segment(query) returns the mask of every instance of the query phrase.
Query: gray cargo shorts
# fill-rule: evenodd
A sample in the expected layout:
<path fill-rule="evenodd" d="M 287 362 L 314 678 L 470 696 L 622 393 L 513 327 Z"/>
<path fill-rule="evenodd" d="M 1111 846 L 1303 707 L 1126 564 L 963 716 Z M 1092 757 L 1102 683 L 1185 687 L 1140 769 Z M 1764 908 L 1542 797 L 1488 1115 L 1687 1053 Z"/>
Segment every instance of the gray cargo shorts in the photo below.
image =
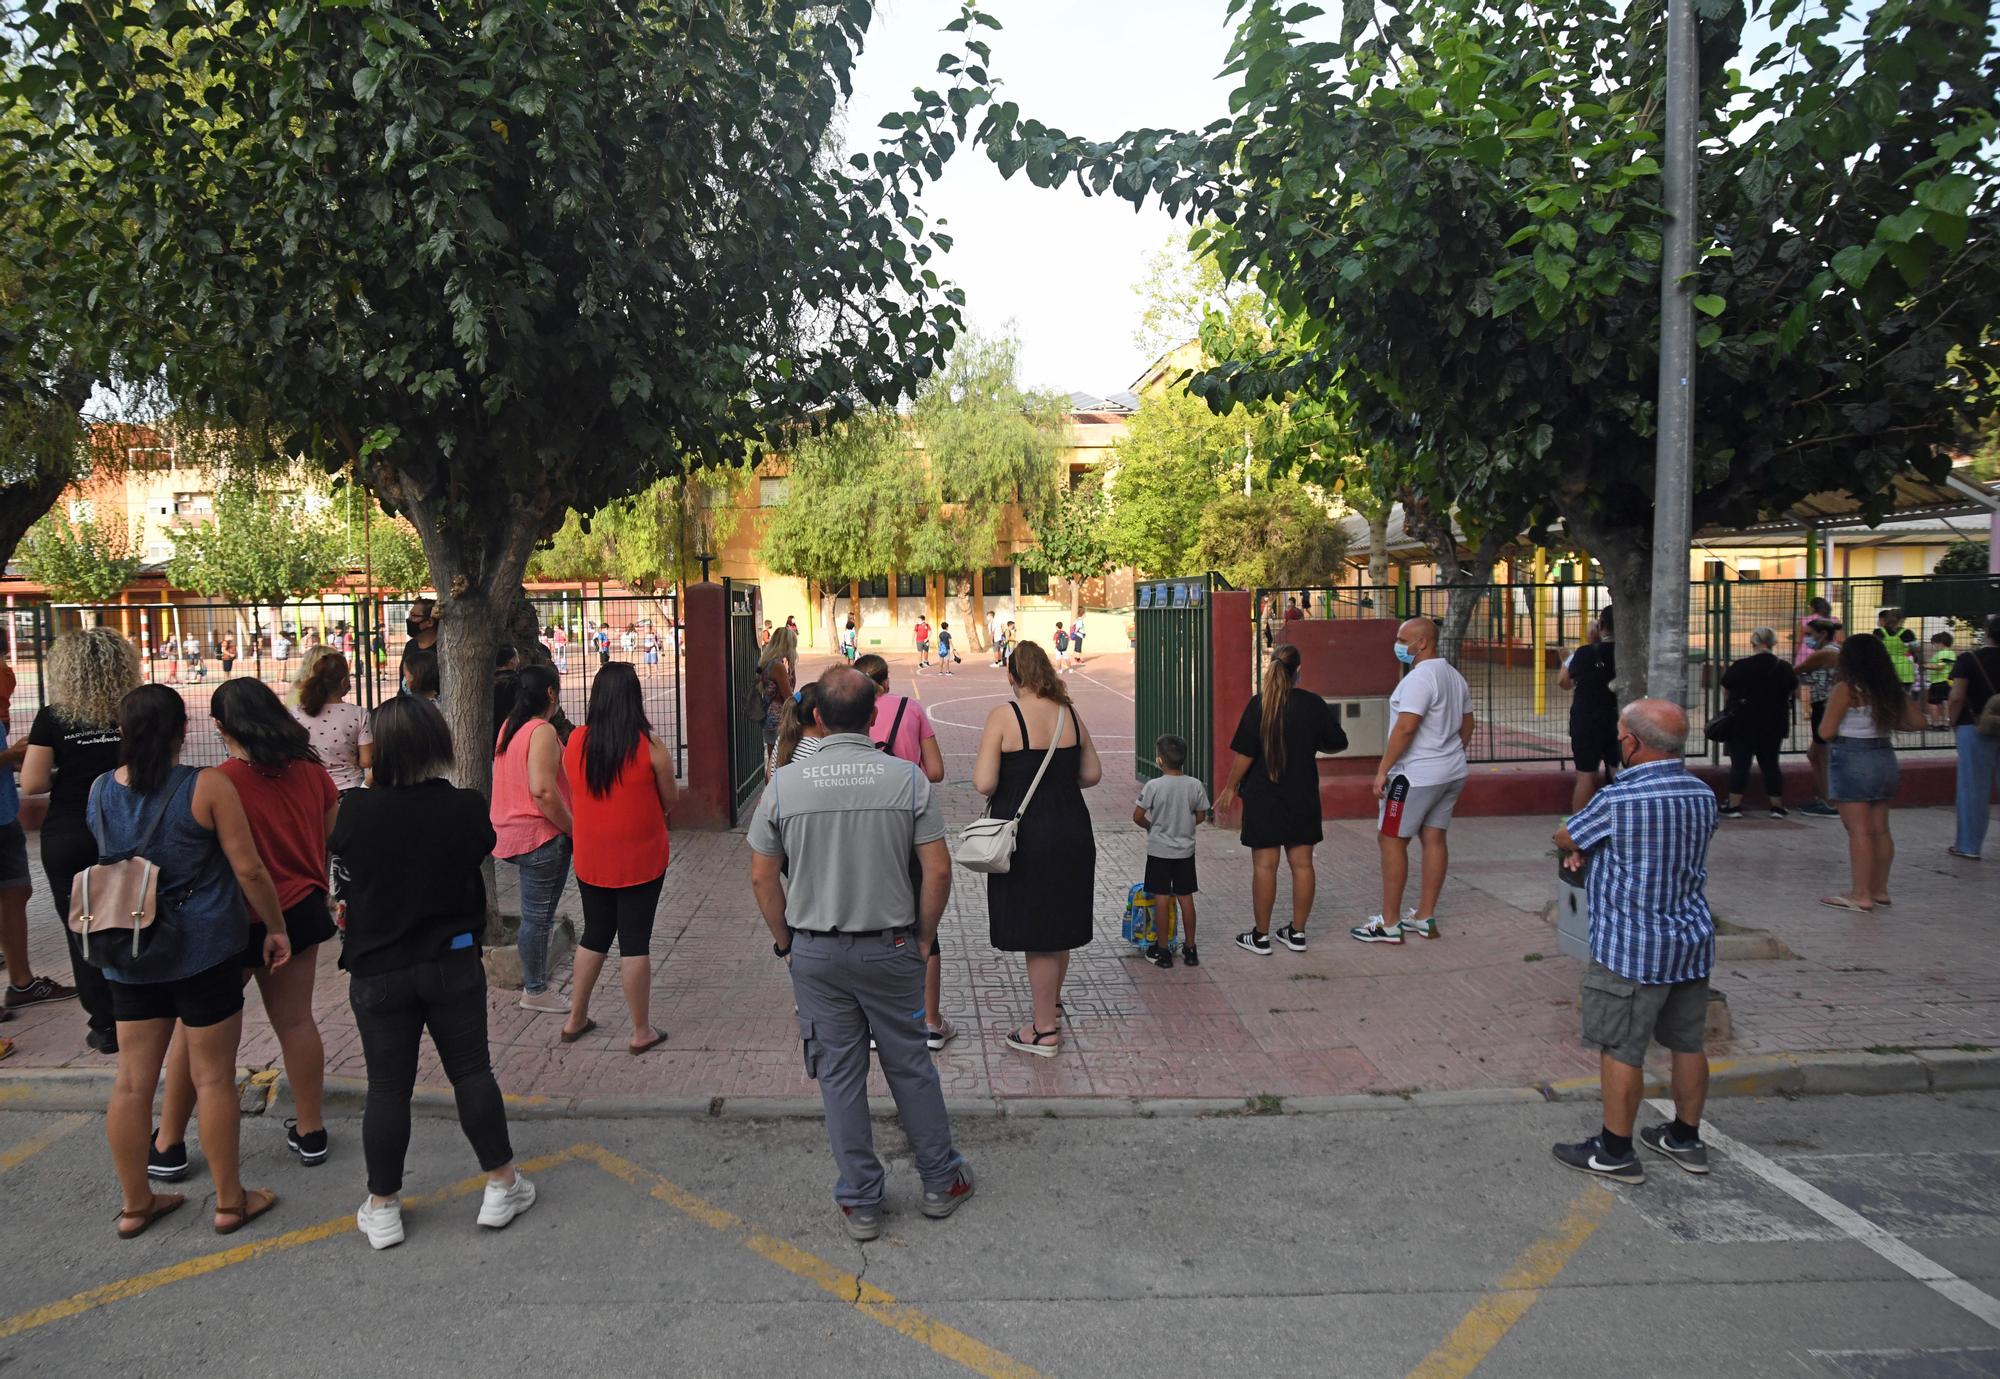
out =
<path fill-rule="evenodd" d="M 1582 982 L 1582 1044 L 1629 1066 L 1642 1067 L 1649 1042 L 1656 1041 L 1675 1054 L 1703 1052 L 1709 984 L 1707 977 L 1673 984 L 1642 984 L 1621 976 L 1592 959 Z"/>

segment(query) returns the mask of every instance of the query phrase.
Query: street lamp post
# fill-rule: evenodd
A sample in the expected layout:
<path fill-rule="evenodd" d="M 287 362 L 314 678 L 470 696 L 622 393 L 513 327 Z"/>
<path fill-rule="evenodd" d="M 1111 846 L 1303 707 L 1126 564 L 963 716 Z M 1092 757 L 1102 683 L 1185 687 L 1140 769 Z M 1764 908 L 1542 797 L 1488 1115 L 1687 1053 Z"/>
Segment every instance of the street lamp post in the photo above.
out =
<path fill-rule="evenodd" d="M 1693 283 L 1696 209 L 1696 151 L 1698 52 L 1693 0 L 1670 0 L 1667 29 L 1667 92 L 1663 170 L 1664 232 L 1663 236 L 1656 453 L 1656 490 L 1648 683 L 1650 694 L 1686 703 L 1686 655 L 1688 640 L 1688 553 L 1691 537 L 1693 417 L 1695 378 Z"/>

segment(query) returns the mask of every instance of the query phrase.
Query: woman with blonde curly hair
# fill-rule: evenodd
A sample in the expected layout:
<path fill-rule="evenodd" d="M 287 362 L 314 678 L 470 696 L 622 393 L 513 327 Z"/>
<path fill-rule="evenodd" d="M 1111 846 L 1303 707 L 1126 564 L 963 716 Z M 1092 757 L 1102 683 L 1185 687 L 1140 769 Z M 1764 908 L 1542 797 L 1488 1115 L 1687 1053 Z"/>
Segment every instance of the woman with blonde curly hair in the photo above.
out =
<path fill-rule="evenodd" d="M 44 666 L 48 703 L 33 720 L 20 775 L 20 789 L 27 794 L 49 793 L 49 808 L 41 832 L 41 857 L 52 900 L 69 943 L 73 978 L 89 1022 L 88 1045 L 100 1053 L 115 1054 L 117 1042 L 110 990 L 102 973 L 86 961 L 77 938 L 67 927 L 73 877 L 98 861 L 98 850 L 85 818 L 90 788 L 98 777 L 117 768 L 120 748 L 120 704 L 126 693 L 140 685 L 141 667 L 137 648 L 113 628 L 101 626 L 65 633 L 53 642 Z M 67 997 L 72 992 L 43 977 L 34 979 L 31 992 L 7 991 L 8 1006 Z"/>

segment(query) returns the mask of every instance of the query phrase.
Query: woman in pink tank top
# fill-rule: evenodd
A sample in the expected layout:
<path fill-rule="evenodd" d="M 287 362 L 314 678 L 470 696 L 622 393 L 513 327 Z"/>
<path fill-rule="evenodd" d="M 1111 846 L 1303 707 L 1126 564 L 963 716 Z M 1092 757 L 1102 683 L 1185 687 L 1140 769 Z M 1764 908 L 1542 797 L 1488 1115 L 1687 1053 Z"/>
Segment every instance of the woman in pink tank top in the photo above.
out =
<path fill-rule="evenodd" d="M 563 747 L 551 718 L 558 710 L 560 676 L 549 666 L 527 666 L 518 672 L 514 707 L 499 728 L 495 751 L 490 817 L 496 837 L 494 856 L 518 867 L 521 917 L 517 940 L 524 986 L 519 1008 L 542 1013 L 567 1013 L 569 1004 L 549 989 L 548 948 L 554 913 L 569 876 L 572 857 L 570 795 L 562 764 Z"/>

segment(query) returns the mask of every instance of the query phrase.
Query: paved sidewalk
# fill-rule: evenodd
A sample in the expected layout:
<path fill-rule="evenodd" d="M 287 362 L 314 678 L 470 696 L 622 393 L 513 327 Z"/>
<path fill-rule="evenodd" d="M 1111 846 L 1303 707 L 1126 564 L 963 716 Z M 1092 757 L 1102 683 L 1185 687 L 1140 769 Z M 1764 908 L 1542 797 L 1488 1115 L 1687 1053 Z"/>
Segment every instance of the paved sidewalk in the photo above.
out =
<path fill-rule="evenodd" d="M 948 1095 L 957 1098 L 1291 1096 L 1536 1085 L 1591 1073 L 1596 1061 L 1576 1046 L 1578 961 L 1559 957 L 1542 909 L 1553 892 L 1552 818 L 1464 819 L 1455 824 L 1440 940 L 1397 947 L 1354 944 L 1345 929 L 1380 905 L 1375 846 L 1368 823 L 1332 822 L 1320 851 L 1310 953 L 1251 956 L 1229 942 L 1248 922 L 1248 855 L 1225 830 L 1205 830 L 1200 842 L 1202 967 L 1155 970 L 1118 939 L 1125 889 L 1143 873 L 1143 834 L 1128 822 L 1133 796 L 1129 655 L 1097 656 L 1071 685 L 1106 758 L 1105 782 L 1090 793 L 1098 827 L 1098 936 L 1071 967 L 1068 1044 L 1056 1059 L 1026 1058 L 1000 1042 L 1029 1009 L 1021 960 L 987 947 L 982 879 L 959 869 L 945 922 L 947 1011 L 962 1033 L 937 1059 Z M 1894 1047 L 2000 1046 L 2000 866 L 1948 859 L 1949 811 L 1898 811 L 1894 909 L 1872 918 L 1815 905 L 1845 874 L 1845 840 L 1837 820 L 1726 824 L 1711 853 L 1711 899 L 1721 917 L 1775 932 L 1799 958 L 1723 964 L 1714 979 L 1731 1004 L 1737 1038 L 1721 1052 L 1746 1055 Z M 560 1018 L 519 1011 L 510 992 L 493 994 L 491 1037 L 503 1088 L 522 1095 L 808 1096 L 784 965 L 774 960 L 747 886 L 748 853 L 741 835 L 679 832 L 656 931 L 654 1020 L 669 1032 L 668 1049 L 632 1059 L 615 970 L 603 976 L 592 1008 L 601 1030 L 573 1046 L 557 1042 Z M 1007 698 L 1002 674 L 968 660 L 954 677 L 916 680 L 947 753 L 946 811 L 954 826 L 980 812 L 967 781 L 983 717 Z M 82 1023 L 75 1005 L 27 1010 L 4 1027 L 18 1047 L 3 1069 L 109 1066 L 81 1047 Z M 321 952 L 320 1004 L 330 1075 L 360 1077 L 364 1067 L 332 952 Z M 39 892 L 30 911 L 37 968 L 66 976 L 52 910 Z M 276 1067 L 277 1048 L 253 1002 L 241 1060 L 252 1068 Z M 443 1086 L 435 1057 L 426 1053 L 420 1080 Z M 897 688 L 912 682 L 911 667 L 897 665 Z"/>

